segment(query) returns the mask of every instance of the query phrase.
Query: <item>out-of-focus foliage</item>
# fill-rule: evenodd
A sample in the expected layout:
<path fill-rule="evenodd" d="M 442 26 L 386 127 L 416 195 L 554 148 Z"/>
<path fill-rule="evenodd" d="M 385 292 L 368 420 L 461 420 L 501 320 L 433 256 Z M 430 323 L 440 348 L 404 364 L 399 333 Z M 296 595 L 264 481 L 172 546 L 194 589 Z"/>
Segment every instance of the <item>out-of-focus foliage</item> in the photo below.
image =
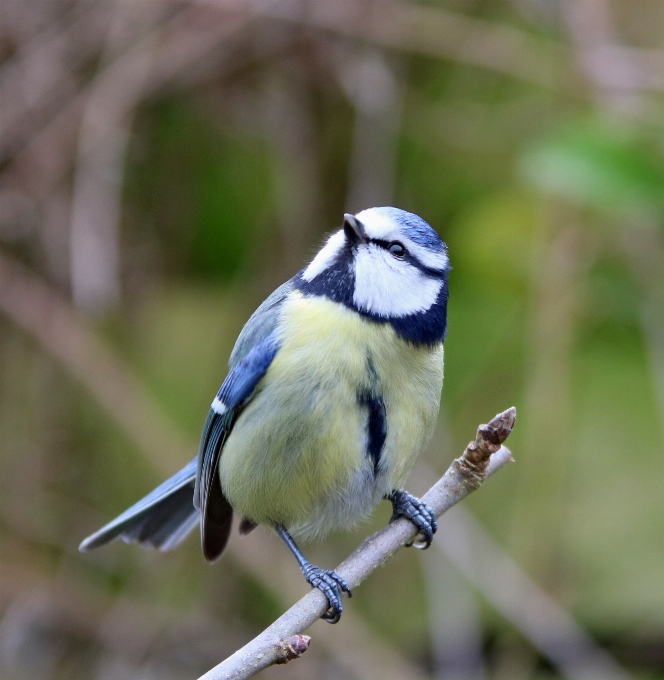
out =
<path fill-rule="evenodd" d="M 664 15 L 659 2 L 618 0 L 443 0 L 432 2 L 284 0 L 261 4 L 219 3 L 3 0 L 0 23 L 0 678 L 14 680 L 193 678 L 210 668 L 273 620 L 306 587 L 288 551 L 265 529 L 232 540 L 232 551 L 211 568 L 204 563 L 196 537 L 164 555 L 117 543 L 83 556 L 76 551 L 80 540 L 119 513 L 192 456 L 209 403 L 225 374 L 227 357 L 244 322 L 265 296 L 304 265 L 346 210 L 388 203 L 419 213 L 446 239 L 453 265 L 442 413 L 436 437 L 423 458 L 440 474 L 481 423 L 514 403 L 520 416 L 510 443 L 516 460 L 464 504 L 517 563 L 635 678 L 664 678 L 664 598 L 662 480 L 664 433 L 664 129 L 662 113 Z M 265 672 L 266 677 L 385 678 L 393 664 L 382 644 L 421 677 L 510 680 L 561 677 L 561 670 L 490 602 L 501 582 L 474 587 L 434 548 L 424 554 L 404 550 L 357 590 L 339 627 L 316 624 L 312 648 L 302 660 Z M 303 549 L 314 562 L 331 567 L 390 517 L 382 506 L 367 525 Z M 42 281 L 79 316 L 70 318 L 57 303 L 43 305 L 29 282 Z M 342 651 L 355 614 L 364 662 Z M 77 317 L 91 335 L 76 335 Z"/>
<path fill-rule="evenodd" d="M 582 206 L 588 206 L 605 213 L 607 219 L 643 212 L 661 213 L 663 204 L 664 165 L 658 149 L 657 133 L 638 137 L 638 132 L 624 125 L 605 123 L 594 120 L 577 122 L 543 141 L 535 143 L 530 151 L 523 156 L 522 173 L 525 179 L 547 192 L 558 195 Z"/>

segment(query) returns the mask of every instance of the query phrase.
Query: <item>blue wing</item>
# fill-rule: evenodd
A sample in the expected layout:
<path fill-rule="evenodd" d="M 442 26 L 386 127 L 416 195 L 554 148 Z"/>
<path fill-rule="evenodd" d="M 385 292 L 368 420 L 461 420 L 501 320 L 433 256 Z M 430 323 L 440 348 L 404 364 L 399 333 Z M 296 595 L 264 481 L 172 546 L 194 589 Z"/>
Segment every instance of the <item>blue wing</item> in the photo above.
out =
<path fill-rule="evenodd" d="M 279 344 L 273 334 L 269 334 L 262 341 L 252 347 L 232 368 L 221 387 L 214 400 L 204 427 L 199 450 L 194 497 L 194 505 L 200 510 L 202 547 L 206 560 L 213 561 L 220 556 L 227 542 L 231 527 L 232 509 L 222 492 L 218 475 L 218 465 L 224 442 L 241 410 L 252 397 L 258 384 L 268 369 L 279 349 Z"/>
<path fill-rule="evenodd" d="M 163 550 L 174 548 L 191 532 L 202 517 L 201 527 L 204 553 L 208 559 L 216 559 L 222 552 L 229 535 L 232 516 L 232 509 L 222 494 L 217 474 L 219 456 L 225 439 L 228 435 L 240 411 L 250 398 L 278 350 L 278 346 L 272 336 L 278 322 L 280 309 L 294 285 L 289 281 L 281 286 L 264 301 L 249 319 L 239 336 L 229 361 L 231 369 L 214 402 L 204 427 L 198 458 L 191 461 L 188 465 L 118 517 L 81 543 L 80 550 L 85 551 L 99 547 L 117 537 Z"/>
<path fill-rule="evenodd" d="M 199 512 L 191 502 L 196 474 L 197 459 L 193 459 L 187 466 L 159 486 L 111 522 L 82 542 L 79 549 L 85 551 L 99 547 L 117 537 L 121 537 L 125 542 L 136 541 L 143 545 L 157 548 L 163 551 L 176 547 L 199 522 Z"/>

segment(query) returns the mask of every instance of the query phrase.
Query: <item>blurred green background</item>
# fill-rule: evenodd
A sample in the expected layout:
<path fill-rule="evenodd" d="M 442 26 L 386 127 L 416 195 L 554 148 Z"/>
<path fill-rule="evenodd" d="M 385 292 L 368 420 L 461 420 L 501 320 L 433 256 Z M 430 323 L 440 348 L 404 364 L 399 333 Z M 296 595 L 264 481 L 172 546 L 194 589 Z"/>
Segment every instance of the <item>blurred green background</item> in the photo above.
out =
<path fill-rule="evenodd" d="M 228 355 L 243 323 L 267 294 L 305 265 L 345 212 L 387 203 L 422 215 L 448 243 L 452 265 L 445 383 L 438 431 L 409 487 L 421 494 L 463 449 L 478 425 L 513 404 L 520 417 L 509 443 L 516 460 L 442 521 L 436 547 L 424 553 L 402 551 L 358 589 L 339 626 L 314 625 L 312 647 L 301 660 L 263 672 L 271 678 L 430 678 L 472 680 L 664 678 L 664 235 L 664 4 L 655 0 L 392 0 L 294 1 L 2 0 L 0 7 L 0 678 L 11 680 L 196 678 L 256 635 L 307 589 L 287 549 L 265 529 L 232 540 L 232 550 L 212 567 L 205 564 L 195 535 L 173 553 L 161 554 L 118 543 L 82 556 L 77 544 L 191 458 L 211 399 L 224 377 Z M 378 508 L 370 524 L 304 548 L 314 562 L 331 568 L 389 518 L 388 506 Z"/>

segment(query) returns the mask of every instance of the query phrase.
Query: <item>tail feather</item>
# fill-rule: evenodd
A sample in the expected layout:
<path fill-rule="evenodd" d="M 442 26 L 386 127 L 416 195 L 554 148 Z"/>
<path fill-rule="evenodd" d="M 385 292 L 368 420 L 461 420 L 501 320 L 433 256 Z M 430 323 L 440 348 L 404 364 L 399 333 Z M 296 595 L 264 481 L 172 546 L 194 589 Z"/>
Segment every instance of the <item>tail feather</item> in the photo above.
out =
<path fill-rule="evenodd" d="M 114 520 L 82 542 L 78 550 L 85 551 L 99 547 L 118 537 L 127 542 L 136 541 L 142 545 L 156 548 L 163 551 L 174 548 L 199 524 L 200 512 L 193 504 L 194 487 L 197 462 L 195 458 L 184 468 Z"/>
<path fill-rule="evenodd" d="M 177 490 L 158 503 L 127 522 L 119 535 L 127 543 L 135 541 L 144 546 L 156 548 L 162 551 L 168 550 L 177 546 L 199 522 L 199 511 L 193 507 L 193 485 L 191 484 Z"/>
<path fill-rule="evenodd" d="M 222 491 L 218 476 L 215 469 L 214 480 L 209 487 L 201 512 L 203 519 L 201 526 L 202 547 L 205 559 L 209 562 L 213 562 L 221 556 L 225 549 L 231 532 L 233 512 L 232 508 Z"/>

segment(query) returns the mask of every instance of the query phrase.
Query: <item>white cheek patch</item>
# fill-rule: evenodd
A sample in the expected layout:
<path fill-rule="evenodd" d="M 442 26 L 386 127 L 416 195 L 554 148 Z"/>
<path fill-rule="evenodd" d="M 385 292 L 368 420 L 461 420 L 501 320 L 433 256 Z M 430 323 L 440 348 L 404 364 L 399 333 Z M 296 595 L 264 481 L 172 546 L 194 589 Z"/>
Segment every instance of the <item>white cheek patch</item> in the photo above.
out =
<path fill-rule="evenodd" d="M 382 317 L 391 318 L 398 318 L 425 311 L 434 305 L 443 284 L 441 280 L 431 278 L 405 261 L 397 260 L 381 247 L 369 245 L 360 247 L 357 252 L 355 263 L 355 282 L 354 303 L 360 309 Z"/>
<path fill-rule="evenodd" d="M 211 408 L 213 411 L 219 415 L 221 415 L 227 411 L 226 405 L 217 397 L 215 397 L 212 403 Z"/>
<path fill-rule="evenodd" d="M 324 246 L 305 270 L 302 276 L 306 281 L 311 281 L 320 274 L 332 265 L 344 246 L 345 242 L 344 230 L 339 230 L 330 237 Z"/>

